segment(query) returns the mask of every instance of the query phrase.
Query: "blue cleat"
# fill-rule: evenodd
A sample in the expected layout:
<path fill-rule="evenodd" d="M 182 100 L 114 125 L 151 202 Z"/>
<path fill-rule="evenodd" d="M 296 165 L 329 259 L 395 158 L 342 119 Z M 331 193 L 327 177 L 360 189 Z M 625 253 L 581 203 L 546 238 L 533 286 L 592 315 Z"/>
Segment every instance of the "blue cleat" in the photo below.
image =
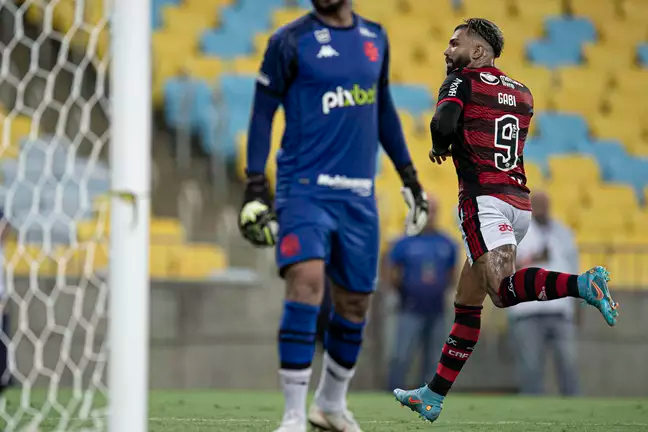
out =
<path fill-rule="evenodd" d="M 582 299 L 589 304 L 599 309 L 609 326 L 614 326 L 617 322 L 616 317 L 619 315 L 617 309 L 618 305 L 611 297 L 608 286 L 610 279 L 608 271 L 603 266 L 597 266 L 585 272 L 578 277 L 578 284 L 579 294 Z"/>
<path fill-rule="evenodd" d="M 419 417 L 426 421 L 433 422 L 438 419 L 442 409 L 444 397 L 431 391 L 426 385 L 422 387 L 414 390 L 408 391 L 400 389 L 395 389 L 393 393 L 397 401 L 401 403 L 402 406 L 406 406 L 415 412 L 419 414 Z"/>

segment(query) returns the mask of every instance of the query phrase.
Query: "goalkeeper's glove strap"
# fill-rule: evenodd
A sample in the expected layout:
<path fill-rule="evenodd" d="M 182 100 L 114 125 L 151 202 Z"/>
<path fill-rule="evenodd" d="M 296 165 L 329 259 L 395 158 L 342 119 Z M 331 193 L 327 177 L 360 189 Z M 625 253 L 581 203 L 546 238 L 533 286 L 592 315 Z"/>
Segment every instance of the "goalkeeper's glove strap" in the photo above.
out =
<path fill-rule="evenodd" d="M 398 169 L 398 172 L 401 178 L 403 185 L 411 190 L 415 198 L 421 196 L 422 192 L 422 188 L 418 180 L 416 170 L 412 163 Z"/>
<path fill-rule="evenodd" d="M 258 173 L 247 172 L 247 177 L 246 186 L 244 194 L 244 204 L 255 200 L 259 200 L 271 208 L 272 201 L 270 193 L 270 186 L 264 174 Z"/>

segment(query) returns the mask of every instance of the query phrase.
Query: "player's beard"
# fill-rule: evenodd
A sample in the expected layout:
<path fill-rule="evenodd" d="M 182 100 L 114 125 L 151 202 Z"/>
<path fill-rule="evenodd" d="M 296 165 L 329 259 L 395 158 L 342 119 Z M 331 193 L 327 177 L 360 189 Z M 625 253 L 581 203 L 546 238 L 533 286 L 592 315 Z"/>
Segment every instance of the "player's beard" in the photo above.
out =
<path fill-rule="evenodd" d="M 348 0 L 311 0 L 314 8 L 319 14 L 324 15 L 332 15 L 338 12 L 344 5 Z"/>
<path fill-rule="evenodd" d="M 446 70 L 447 76 L 456 69 L 468 67 L 470 63 L 470 59 L 467 55 L 466 57 L 459 57 L 456 59 L 452 59 L 448 57 L 446 59 Z"/>

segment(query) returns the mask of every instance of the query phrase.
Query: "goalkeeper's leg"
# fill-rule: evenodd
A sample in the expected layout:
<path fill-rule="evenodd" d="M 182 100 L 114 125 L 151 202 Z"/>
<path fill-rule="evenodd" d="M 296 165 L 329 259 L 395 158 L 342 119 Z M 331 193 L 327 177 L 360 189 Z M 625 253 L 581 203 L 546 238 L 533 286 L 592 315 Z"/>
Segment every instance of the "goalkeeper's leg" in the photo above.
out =
<path fill-rule="evenodd" d="M 307 200 L 295 199 L 280 209 L 278 213 L 279 227 L 279 237 L 277 251 L 277 261 L 280 272 L 286 282 L 286 293 L 283 314 L 279 330 L 279 353 L 280 367 L 279 374 L 285 400 L 285 407 L 282 423 L 278 431 L 283 432 L 301 432 L 306 430 L 306 401 L 311 372 L 311 365 L 316 345 L 318 315 L 324 292 L 325 272 L 325 264 L 330 250 L 329 241 L 332 232 L 335 228 L 333 221 L 317 202 Z"/>
<path fill-rule="evenodd" d="M 344 211 L 338 214 L 338 220 L 346 222 L 349 217 L 352 221 L 339 224 L 335 241 L 332 245 L 331 260 L 327 269 L 331 282 L 331 291 L 333 302 L 333 310 L 325 338 L 325 351 L 320 381 L 315 394 L 315 401 L 309 412 L 309 421 L 315 426 L 325 430 L 353 432 L 360 431 L 360 427 L 347 407 L 347 394 L 350 383 L 355 373 L 357 360 L 361 349 L 367 313 L 375 286 L 379 248 L 378 225 L 377 216 L 372 205 L 363 203 L 346 204 Z"/>
<path fill-rule="evenodd" d="M 288 267 L 284 274 L 286 281 L 286 295 L 283 314 L 280 325 L 279 334 L 279 340 L 280 380 L 284 395 L 285 404 L 282 424 L 278 431 L 285 432 L 300 432 L 306 430 L 306 401 L 311 373 L 311 365 L 315 349 L 318 316 L 324 289 L 324 261 L 318 259 L 295 264 Z"/>

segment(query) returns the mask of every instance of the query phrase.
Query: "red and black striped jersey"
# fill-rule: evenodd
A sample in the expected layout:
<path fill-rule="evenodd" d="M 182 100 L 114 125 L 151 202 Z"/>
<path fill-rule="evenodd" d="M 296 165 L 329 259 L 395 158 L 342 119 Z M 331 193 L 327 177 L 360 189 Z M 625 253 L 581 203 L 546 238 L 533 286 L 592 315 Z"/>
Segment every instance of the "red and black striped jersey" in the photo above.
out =
<path fill-rule="evenodd" d="M 459 69 L 448 75 L 440 90 L 437 106 L 444 103 L 458 103 L 462 108 L 462 114 L 457 127 L 455 140 L 452 144 L 452 154 L 459 181 L 459 199 L 484 195 L 494 196 L 520 209 L 527 210 L 531 208 L 523 161 L 523 151 L 533 112 L 533 98 L 529 89 L 523 84 L 507 76 L 496 67 L 474 69 Z"/>

